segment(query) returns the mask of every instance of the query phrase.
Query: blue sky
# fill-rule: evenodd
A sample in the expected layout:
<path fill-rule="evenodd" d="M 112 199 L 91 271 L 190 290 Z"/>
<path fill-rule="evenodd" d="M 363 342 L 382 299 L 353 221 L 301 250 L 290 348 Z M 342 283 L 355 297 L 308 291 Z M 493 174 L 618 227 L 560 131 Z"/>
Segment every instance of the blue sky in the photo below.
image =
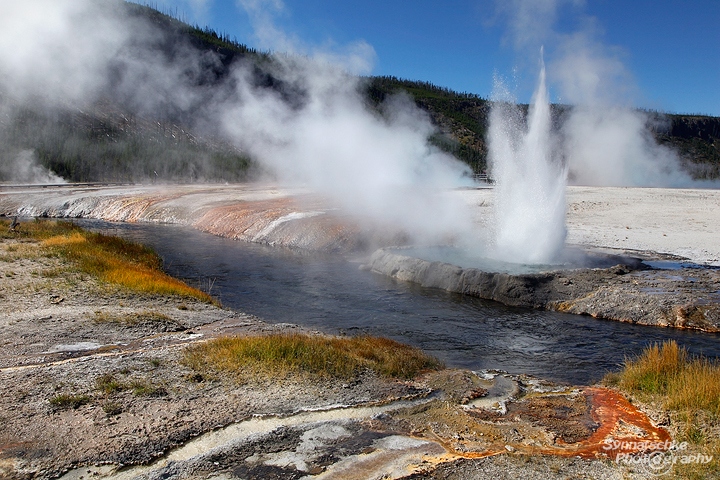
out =
<path fill-rule="evenodd" d="M 568 65 L 577 65 L 575 77 L 589 72 L 574 57 L 578 49 L 585 49 L 599 73 L 599 84 L 606 90 L 601 95 L 630 105 L 670 112 L 720 115 L 720 0 L 435 0 L 151 0 L 150 4 L 202 26 L 207 25 L 252 47 L 275 50 L 289 48 L 305 53 L 320 51 L 347 52 L 356 44 L 372 47 L 372 68 L 364 73 L 427 81 L 459 91 L 491 97 L 495 73 L 504 78 L 521 102 L 529 101 L 537 71 L 540 45 L 544 45 L 552 100 L 574 102 L 573 98 L 563 96 Z M 270 37 L 261 35 L 269 24 L 273 25 Z M 286 43 L 272 41 L 282 36 Z"/>

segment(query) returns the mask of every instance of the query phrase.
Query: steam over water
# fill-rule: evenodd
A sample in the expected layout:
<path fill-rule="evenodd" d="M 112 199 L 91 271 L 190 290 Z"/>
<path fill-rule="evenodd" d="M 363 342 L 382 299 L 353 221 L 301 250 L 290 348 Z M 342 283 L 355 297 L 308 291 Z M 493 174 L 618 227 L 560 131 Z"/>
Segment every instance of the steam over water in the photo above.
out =
<path fill-rule="evenodd" d="M 537 88 L 530 104 L 526 128 L 523 114 L 517 105 L 508 101 L 496 101 L 491 113 L 489 139 L 493 175 L 497 183 L 495 190 L 496 214 L 495 257 L 504 261 L 533 264 L 540 263 L 552 263 L 562 251 L 566 237 L 565 218 L 565 185 L 566 173 L 560 162 L 554 157 L 550 105 L 545 80 L 545 67 L 542 63 Z"/>
<path fill-rule="evenodd" d="M 305 253 L 232 240 L 201 233 L 186 227 L 148 224 L 115 224 L 87 221 L 83 223 L 151 245 L 163 258 L 169 272 L 205 289 L 212 285 L 211 293 L 219 298 L 225 306 L 258 316 L 270 322 L 288 322 L 331 333 L 368 334 L 384 336 L 417 346 L 445 361 L 448 366 L 475 369 L 499 369 L 573 383 L 597 382 L 607 371 L 617 370 L 627 356 L 639 353 L 650 343 L 673 339 L 693 352 L 713 357 L 720 356 L 719 335 L 673 329 L 646 327 L 567 314 L 506 307 L 496 303 L 411 285 L 358 269 L 358 264 L 341 257 Z"/>

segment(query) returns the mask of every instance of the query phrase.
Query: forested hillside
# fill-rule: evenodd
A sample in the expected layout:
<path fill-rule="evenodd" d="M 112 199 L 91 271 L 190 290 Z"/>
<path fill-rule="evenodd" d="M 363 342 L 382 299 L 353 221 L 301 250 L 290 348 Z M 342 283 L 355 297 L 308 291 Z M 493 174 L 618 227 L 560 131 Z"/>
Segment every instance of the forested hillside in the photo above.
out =
<path fill-rule="evenodd" d="M 66 181 L 241 181 L 253 173 L 253 165 L 247 155 L 208 128 L 204 128 L 198 121 L 204 102 L 202 94 L 186 105 L 176 101 L 155 102 L 151 109 L 132 92 L 116 89 L 111 85 L 100 97 L 87 104 L 76 104 L 44 98 L 34 98 L 30 101 L 14 102 L 12 97 L 0 98 L 3 115 L 0 119 L 0 180 L 33 181 L 39 176 L 32 162 L 38 163 Z M 148 7 L 119 1 L 124 21 L 142 31 L 152 30 L 153 34 L 128 46 L 123 55 L 129 58 L 146 57 L 152 62 L 168 65 L 179 64 L 190 56 L 195 64 L 185 69 L 183 83 L 173 88 L 192 88 L 197 92 L 206 91 L 209 98 L 213 87 L 223 82 L 232 63 L 249 56 L 258 64 L 267 56 L 221 36 L 210 30 L 188 25 Z M 118 60 L 114 77 L 120 83 L 125 66 Z M 203 52 L 211 52 L 213 56 L 203 56 Z"/>
<path fill-rule="evenodd" d="M 679 155 L 685 168 L 697 179 L 720 179 L 720 118 L 716 117 L 691 115 L 668 114 L 663 116 L 669 121 L 666 128 L 655 132 L 655 136 L 659 143 L 672 147 Z"/>
<path fill-rule="evenodd" d="M 0 106 L 3 114 L 0 120 L 0 180 L 32 180 L 17 173 L 24 156 L 68 181 L 146 181 L 150 179 L 169 181 L 239 181 L 250 178 L 258 168 L 252 158 L 217 132 L 206 121 L 209 98 L 218 99 L 218 89 L 232 81 L 232 66 L 242 61 L 250 64 L 252 85 L 280 92 L 287 103 L 302 102 L 302 91 L 277 79 L 274 55 L 250 48 L 210 29 L 189 25 L 146 6 L 121 2 L 122 13 L 129 21 L 152 26 L 156 34 L 131 46 L 128 54 L 155 58 L 155 62 L 172 66 L 193 57 L 192 67 L 181 67 L 184 86 L 193 89 L 193 95 L 180 102 L 154 102 L 152 108 L 120 89 L 109 88 L 101 99 L 86 105 L 56 103 L 48 105 L 40 101 L 17 103 L 0 93 Z M 410 95 L 417 106 L 426 111 L 437 129 L 430 142 L 466 163 L 477 173 L 488 171 L 486 135 L 491 102 L 476 95 L 456 92 L 425 82 L 384 76 L 363 78 L 360 84 L 370 109 L 376 108 L 389 96 L 402 91 Z M 696 178 L 720 178 L 720 118 L 712 117 L 654 113 L 652 133 L 657 141 L 676 150 L 682 159 L 683 167 Z M 569 107 L 554 107 L 556 117 Z M 117 77 L 122 78 L 123 66 L 119 64 Z"/>
<path fill-rule="evenodd" d="M 455 92 L 426 82 L 405 80 L 392 77 L 369 77 L 368 95 L 375 104 L 393 92 L 404 91 L 413 96 L 417 105 L 426 110 L 441 132 L 431 140 L 468 164 L 479 173 L 487 170 L 487 155 L 486 134 L 491 102 L 476 95 Z M 658 143 L 668 146 L 678 153 L 683 167 L 696 179 L 720 179 L 720 118 L 716 117 L 652 112 L 647 115 L 651 124 L 648 129 Z M 552 108 L 557 125 L 561 125 L 563 116 L 570 107 L 557 105 Z"/>
<path fill-rule="evenodd" d="M 376 105 L 385 100 L 387 96 L 403 91 L 411 95 L 418 106 L 427 111 L 438 129 L 438 134 L 432 137 L 431 142 L 467 163 L 477 173 L 487 170 L 487 151 L 485 143 L 485 137 L 490 106 L 488 101 L 476 95 L 457 92 L 425 82 L 405 80 L 394 77 L 381 76 L 368 78 L 367 94 L 370 100 Z"/>

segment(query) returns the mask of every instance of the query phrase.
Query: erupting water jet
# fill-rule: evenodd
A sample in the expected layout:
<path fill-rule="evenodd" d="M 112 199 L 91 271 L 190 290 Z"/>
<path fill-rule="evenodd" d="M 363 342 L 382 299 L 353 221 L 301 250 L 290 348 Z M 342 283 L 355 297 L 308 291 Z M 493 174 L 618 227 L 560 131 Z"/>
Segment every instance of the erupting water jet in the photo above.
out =
<path fill-rule="evenodd" d="M 547 264 L 556 262 L 562 254 L 566 236 L 565 217 L 565 195 L 566 171 L 555 150 L 551 127 L 551 113 L 548 93 L 545 81 L 545 68 L 541 52 L 541 65 L 539 79 L 526 120 L 519 106 L 509 101 L 495 101 L 491 112 L 489 136 L 490 159 L 495 182 L 495 244 L 491 255 L 500 260 L 514 263 L 537 264 Z"/>
<path fill-rule="evenodd" d="M 454 246 L 416 247 L 386 252 L 429 262 L 439 262 L 483 272 L 520 275 L 585 268 L 608 268 L 619 263 L 631 264 L 635 269 L 641 263 L 635 259 L 585 251 L 581 248 L 566 246 L 566 182 L 568 174 L 559 139 L 554 131 L 542 48 L 538 81 L 527 112 L 511 96 L 501 81 L 496 81 L 493 104 L 490 116 L 488 140 L 489 146 L 489 158 L 495 183 L 494 194 L 494 219 L 488 238 Z"/>

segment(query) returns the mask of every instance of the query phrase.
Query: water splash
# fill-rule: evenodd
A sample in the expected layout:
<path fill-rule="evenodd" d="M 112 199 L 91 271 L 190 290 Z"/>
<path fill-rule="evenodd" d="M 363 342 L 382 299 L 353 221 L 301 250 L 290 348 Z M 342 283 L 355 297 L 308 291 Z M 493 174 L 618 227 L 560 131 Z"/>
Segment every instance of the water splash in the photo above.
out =
<path fill-rule="evenodd" d="M 566 171 L 556 152 L 555 143 L 551 130 L 551 115 L 549 99 L 545 81 L 545 69 L 541 51 L 541 65 L 538 83 L 526 118 L 521 108 L 505 94 L 503 85 L 496 81 L 495 95 L 503 100 L 496 100 L 491 111 L 489 133 L 489 151 L 493 175 L 496 182 L 495 197 L 496 213 L 494 257 L 506 261 L 520 263 L 551 263 L 561 254 L 566 237 L 565 216 L 566 211 L 565 196 Z"/>

